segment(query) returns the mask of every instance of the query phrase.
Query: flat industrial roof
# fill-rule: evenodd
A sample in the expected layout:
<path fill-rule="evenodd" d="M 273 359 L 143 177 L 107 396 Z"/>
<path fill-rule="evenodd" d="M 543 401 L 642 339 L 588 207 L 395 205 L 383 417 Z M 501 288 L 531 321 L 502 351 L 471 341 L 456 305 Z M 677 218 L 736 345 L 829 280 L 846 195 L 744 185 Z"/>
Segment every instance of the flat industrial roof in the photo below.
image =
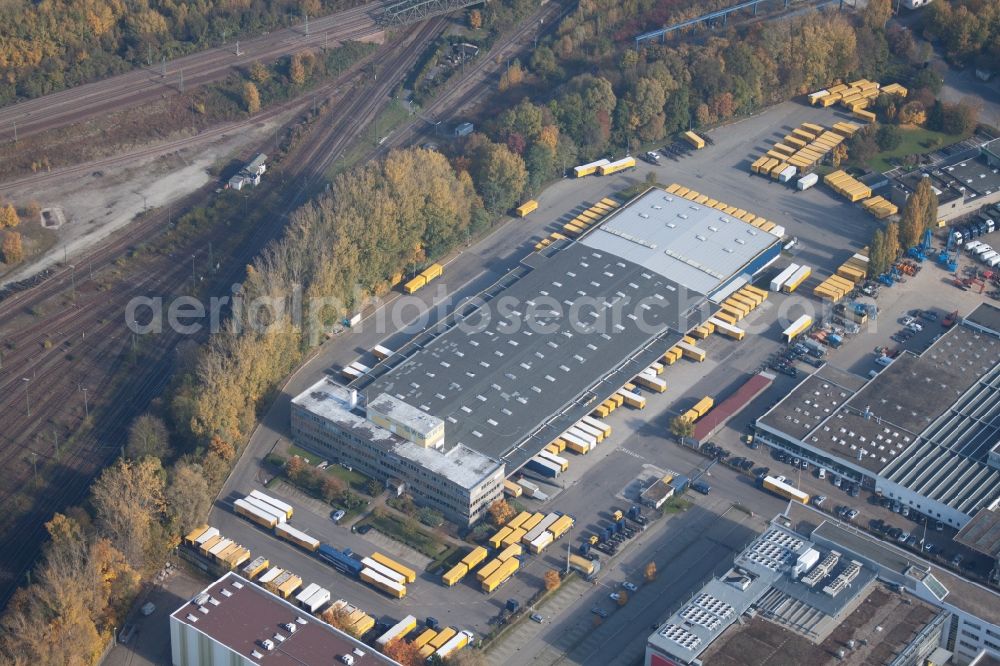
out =
<path fill-rule="evenodd" d="M 576 243 L 549 256 L 533 255 L 521 269 L 481 295 L 479 304 L 471 303 L 453 317 L 416 338 L 375 368 L 375 379 L 364 378 L 353 383 L 368 396 L 391 395 L 445 421 L 445 448 L 460 444 L 517 467 L 537 452 L 538 443 L 514 449 L 541 428 L 542 447 L 582 416 L 593 410 L 592 401 L 609 396 L 679 341 L 684 332 L 708 318 L 714 309 L 700 293 L 689 292 L 665 277 L 609 253 Z"/>
<path fill-rule="evenodd" d="M 954 164 L 942 167 L 941 171 L 958 183 L 957 188 L 965 187 L 966 191 L 978 196 L 985 196 L 1000 190 L 1000 173 L 988 166 L 984 158 L 976 157 L 977 158 L 960 161 Z"/>
<path fill-rule="evenodd" d="M 442 450 L 420 446 L 392 433 L 368 420 L 360 411 L 350 406 L 350 390 L 325 377 L 292 399 L 292 403 L 336 425 L 344 430 L 355 434 L 363 440 L 443 476 L 463 488 L 473 488 L 499 467 L 499 461 L 462 445 L 453 445 Z"/>
<path fill-rule="evenodd" d="M 582 239 L 581 243 L 597 250 L 609 252 L 640 265 L 694 291 L 709 294 L 780 239 L 773 235 L 714 208 L 654 188 L 613 213 L 595 230 Z"/>
<path fill-rule="evenodd" d="M 853 527 L 846 527 L 829 519 L 826 515 L 811 507 L 792 502 L 786 513 L 795 531 L 804 534 L 809 534 L 811 540 L 839 544 L 843 549 L 873 562 L 893 574 L 912 580 L 911 585 L 921 585 L 932 591 L 939 600 L 936 605 L 951 605 L 996 625 L 1000 625 L 1000 594 L 990 589 L 954 574 L 893 545 L 876 539 Z"/>
<path fill-rule="evenodd" d="M 1000 438 L 1000 338 L 964 324 L 952 327 L 919 356 L 906 351 L 862 387 L 856 388 L 864 380 L 826 366 L 801 384 L 759 420 L 758 424 L 899 484 L 969 515 L 994 498 L 1000 490 L 1000 472 L 987 464 L 987 457 Z M 993 310 L 980 307 L 970 316 L 992 322 Z"/>
<path fill-rule="evenodd" d="M 230 572 L 172 613 L 172 618 L 195 629 L 239 654 L 249 663 L 257 663 L 267 666 L 294 666 L 340 662 L 337 657 L 348 654 L 353 656 L 355 666 L 372 666 L 376 664 L 399 665 L 395 661 L 303 611 L 277 596 Z M 273 640 L 274 650 L 268 651 L 258 644 L 265 639 Z M 293 634 L 281 625 L 294 622 L 296 629 Z M 281 636 L 284 640 L 276 640 L 275 635 Z"/>
<path fill-rule="evenodd" d="M 1000 308 L 988 303 L 982 303 L 974 310 L 969 315 L 964 318 L 965 323 L 974 327 L 981 327 L 987 333 L 1000 337 Z"/>
<path fill-rule="evenodd" d="M 962 528 L 954 538 L 955 541 L 977 551 L 995 559 L 1000 559 L 1000 511 L 986 509 L 982 509 Z"/>
<path fill-rule="evenodd" d="M 701 657 L 702 661 L 713 666 L 742 666 L 746 664 L 783 663 L 791 664 L 861 666 L 872 664 L 889 664 L 938 615 L 938 611 L 924 602 L 893 593 L 881 586 L 873 586 L 865 597 L 852 612 L 839 623 L 822 642 L 818 643 L 757 615 L 742 623 L 732 625 Z M 855 648 L 838 657 L 838 651 L 852 639 L 856 641 Z M 878 634 L 878 639 L 859 643 L 856 638 Z"/>

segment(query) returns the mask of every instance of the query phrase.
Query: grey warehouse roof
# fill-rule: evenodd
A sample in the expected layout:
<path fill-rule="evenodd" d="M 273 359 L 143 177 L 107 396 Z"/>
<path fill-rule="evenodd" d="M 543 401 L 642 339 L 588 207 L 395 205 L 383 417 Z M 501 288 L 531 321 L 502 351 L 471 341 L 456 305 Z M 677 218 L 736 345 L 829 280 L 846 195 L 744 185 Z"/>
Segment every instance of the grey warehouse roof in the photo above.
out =
<path fill-rule="evenodd" d="M 517 269 L 432 330 L 418 336 L 375 369 L 373 381 L 368 377 L 353 383 L 370 397 L 387 393 L 445 421 L 445 448 L 460 444 L 517 467 L 582 416 L 593 410 L 592 401 L 608 396 L 658 358 L 682 337 L 682 333 L 706 319 L 714 309 L 701 293 L 688 292 L 672 280 L 608 252 L 576 243 L 548 256 L 533 254 Z"/>
<path fill-rule="evenodd" d="M 497 469 L 499 464 L 495 459 L 463 446 L 453 446 L 444 451 L 420 446 L 394 434 L 370 421 L 357 410 L 351 408 L 349 390 L 324 377 L 311 387 L 292 399 L 292 403 L 323 419 L 335 424 L 342 429 L 353 433 L 376 446 L 443 476 L 462 488 L 472 488 Z"/>
<path fill-rule="evenodd" d="M 595 249 L 609 252 L 642 266 L 694 291 L 709 294 L 777 241 L 775 236 L 718 210 L 654 188 L 627 206 L 615 211 L 596 229 L 579 242 Z"/>
<path fill-rule="evenodd" d="M 827 367 L 810 377 L 758 421 L 758 425 L 801 442 L 807 446 L 860 467 L 968 515 L 995 498 L 1000 490 L 1000 472 L 988 464 L 988 457 L 1000 438 L 1000 338 L 964 323 L 949 330 L 919 357 L 907 351 L 858 391 L 856 381 Z M 971 315 L 987 321 L 993 313 L 979 309 Z"/>

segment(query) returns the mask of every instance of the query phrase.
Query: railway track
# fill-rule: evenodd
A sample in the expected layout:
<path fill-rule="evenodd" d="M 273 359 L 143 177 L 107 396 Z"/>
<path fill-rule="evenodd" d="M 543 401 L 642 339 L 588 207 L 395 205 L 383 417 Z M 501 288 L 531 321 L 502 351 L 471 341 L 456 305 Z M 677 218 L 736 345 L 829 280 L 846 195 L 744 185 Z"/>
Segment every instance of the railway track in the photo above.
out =
<path fill-rule="evenodd" d="M 246 66 L 257 60 L 270 60 L 302 50 L 370 36 L 381 31 L 372 17 L 385 5 L 381 2 L 373 2 L 310 21 L 307 35 L 304 26 L 281 29 L 240 43 L 241 55 L 235 55 L 235 45 L 226 45 L 181 57 L 166 64 L 166 76 L 162 76 L 160 66 L 142 67 L 116 76 L 0 108 L 0 141 L 13 140 L 16 134 L 18 138 L 79 122 L 101 114 L 116 111 L 174 93 L 181 87 L 195 86 L 222 79 L 236 68 Z"/>
<path fill-rule="evenodd" d="M 142 347 L 139 358 L 129 359 L 129 333 L 123 324 L 122 309 L 134 295 L 171 295 L 189 281 L 188 263 L 163 254 L 144 265 L 144 278 L 131 282 L 123 275 L 116 290 L 101 292 L 77 269 L 77 302 L 34 322 L 18 333 L 19 343 L 13 355 L 6 357 L 0 379 L 0 419 L 13 427 L 4 430 L 20 437 L 0 447 L 0 462 L 4 467 L 0 506 L 9 508 L 17 493 L 12 489 L 31 482 L 31 469 L 22 458 L 26 450 L 33 456 L 56 457 L 54 446 L 38 436 L 72 409 L 70 429 L 81 427 L 79 384 L 84 380 L 91 390 L 93 426 L 51 463 L 45 483 L 55 491 L 39 495 L 32 511 L 5 531 L 19 534 L 4 551 L 0 598 L 6 600 L 33 560 L 44 534 L 43 521 L 63 507 L 82 501 L 92 480 L 123 447 L 129 422 L 165 390 L 174 363 L 172 351 L 184 337 L 169 329 Z M 229 285 L 242 279 L 246 267 L 266 244 L 281 233 L 287 215 L 322 187 L 321 176 L 340 152 L 355 139 L 388 100 L 388 95 L 417 60 L 425 44 L 441 33 L 446 22 L 435 18 L 419 27 L 402 30 L 399 43 L 379 49 L 370 60 L 380 71 L 379 81 L 363 86 L 363 76 L 354 75 L 355 90 L 312 127 L 310 136 L 287 155 L 281 168 L 289 182 L 300 183 L 298 188 L 271 186 L 269 206 L 278 215 L 257 218 L 257 226 L 232 252 L 224 269 L 212 276 L 214 292 L 228 293 Z M 64 268 L 47 281 L 0 302 L 0 326 L 30 308 L 36 307 L 73 288 L 73 275 Z M 166 221 L 162 212 L 147 215 L 134 230 L 95 252 L 89 257 L 100 272 L 136 245 L 154 238 Z M 89 355 L 87 368 L 78 370 L 66 360 L 67 340 L 87 339 L 75 352 Z M 26 396 L 20 395 L 24 375 L 31 372 L 28 391 L 47 385 L 46 395 L 33 403 L 30 417 L 26 409 Z M 175 253 L 185 257 L 209 240 L 223 244 L 227 233 L 224 227 L 211 238 L 199 238 Z M 210 194 L 210 186 L 184 198 L 187 208 Z"/>

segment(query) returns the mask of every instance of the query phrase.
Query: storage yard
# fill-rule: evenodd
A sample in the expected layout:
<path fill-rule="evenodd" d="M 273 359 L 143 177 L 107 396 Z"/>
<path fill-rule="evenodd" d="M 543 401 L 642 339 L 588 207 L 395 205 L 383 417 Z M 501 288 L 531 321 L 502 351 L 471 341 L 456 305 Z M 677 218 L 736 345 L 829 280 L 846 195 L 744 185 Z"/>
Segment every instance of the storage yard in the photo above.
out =
<path fill-rule="evenodd" d="M 745 174 L 752 155 L 770 143 L 779 142 L 806 118 L 829 128 L 844 118 L 831 109 L 808 109 L 798 105 L 782 105 L 713 135 L 715 145 L 691 153 L 682 163 L 653 167 L 638 163 L 626 176 L 592 176 L 562 181 L 542 194 L 528 217 L 515 221 L 517 238 L 531 237 L 483 276 L 445 264 L 442 272 L 453 279 L 478 278 L 463 292 L 470 297 L 495 283 L 505 290 L 525 285 L 543 265 L 556 266 L 563 276 L 532 290 L 549 292 L 557 302 L 570 296 L 552 282 L 588 284 L 581 271 L 602 251 L 654 271 L 664 267 L 644 263 L 640 242 L 646 219 L 635 215 L 634 228 L 612 198 L 613 182 L 637 182 L 651 169 L 666 183 L 678 182 L 671 195 L 685 206 L 705 207 L 732 218 L 742 208 L 741 224 L 764 234 L 758 219 L 783 227 L 787 236 L 798 238 L 791 257 L 782 257 L 757 285 L 758 294 L 742 285 L 724 290 L 726 270 L 707 287 L 697 287 L 706 274 L 686 276 L 696 293 L 717 292 L 718 298 L 701 299 L 708 311 L 677 329 L 674 338 L 657 338 L 658 344 L 619 380 L 607 381 L 607 394 L 598 393 L 580 414 L 563 412 L 563 422 L 546 423 L 540 432 L 534 417 L 513 419 L 519 438 L 534 445 L 490 448 L 493 415 L 457 425 L 446 418 L 464 406 L 491 410 L 499 391 L 470 388 L 468 373 L 485 373 L 471 382 L 508 383 L 475 364 L 493 352 L 488 335 L 478 338 L 480 345 L 452 346 L 456 333 L 419 338 L 419 344 L 408 348 L 409 336 L 375 337 L 358 329 L 359 343 L 347 344 L 320 360 L 328 367 L 364 366 L 354 385 L 371 398 L 373 385 L 404 402 L 413 400 L 444 422 L 446 450 L 454 432 L 464 448 L 504 460 L 504 474 L 495 491 L 517 498 L 527 509 L 528 516 L 519 514 L 479 548 L 469 544 L 455 564 L 436 572 L 423 572 L 424 561 L 402 550 L 389 554 L 416 574 L 403 604 L 370 583 L 362 584 L 332 569 L 297 542 L 260 529 L 229 511 L 213 512 L 212 524 L 251 551 L 251 563 L 261 552 L 276 553 L 303 581 L 300 595 L 313 582 L 362 609 L 388 628 L 411 613 L 434 615 L 456 630 L 483 634 L 506 598 L 525 600 L 539 588 L 545 569 L 566 567 L 566 545 L 576 549 L 611 523 L 610 506 L 626 508 L 639 497 L 630 490 L 635 480 L 673 469 L 692 479 L 704 470 L 705 457 L 663 439 L 672 417 L 688 414 L 696 427 L 705 422 L 779 349 L 782 333 L 801 316 L 784 314 L 795 299 L 834 304 L 815 289 L 835 277 L 854 286 L 858 267 L 875 218 L 824 186 L 800 190 Z M 746 476 L 718 466 L 711 470 L 712 495 L 697 496 L 695 511 L 663 521 L 631 542 L 623 557 L 600 553 L 599 587 L 582 591 L 599 603 L 616 575 L 639 581 L 644 563 L 654 558 L 663 570 L 713 566 L 730 551 L 711 546 L 697 552 L 685 550 L 675 536 L 677 527 L 707 513 L 726 514 L 732 501 L 746 502 L 759 516 L 787 503 L 784 495 L 748 490 Z M 559 625 L 518 624 L 512 635 L 522 636 L 538 651 L 554 645 L 579 657 L 579 663 L 627 663 L 624 655 L 601 652 L 608 643 L 645 635 L 649 620 L 638 622 L 631 606 L 616 611 L 597 632 L 592 629 L 589 603 L 575 604 Z M 932 280 L 939 268 L 925 266 L 919 295 L 904 285 L 884 291 L 879 301 L 881 320 L 889 320 L 915 303 L 925 306 L 975 302 L 978 296 Z M 732 450 L 747 424 L 800 381 L 779 374 L 748 389 L 740 416 L 727 423 L 710 422 L 716 440 Z M 380 543 L 334 525 L 317 508 L 302 508 L 298 502 L 292 523 L 305 535 L 341 552 L 352 549 L 358 558 L 384 549 Z M 892 331 L 871 327 L 866 337 L 835 351 L 848 369 L 863 374 L 876 366 L 869 349 Z M 652 584 L 657 592 L 639 591 L 663 609 L 691 590 L 682 582 Z M 445 344 L 477 362 L 446 368 L 428 351 Z M 495 405 L 518 415 L 560 411 L 555 406 L 524 406 L 515 399 Z M 574 372 L 566 392 L 578 393 L 588 387 L 565 357 L 555 352 L 554 368 L 565 365 Z M 506 368 L 518 366 L 507 357 L 547 352 L 540 347 L 510 348 L 501 362 Z M 437 364 L 433 392 L 411 385 Z M 791 262 L 799 264 L 774 291 L 765 290 Z M 491 663 L 505 663 L 499 655 L 508 655 L 505 641 L 489 653 Z M 792 479 L 806 496 L 817 492 L 785 473 L 774 471 L 771 476 Z M 462 387 L 451 393 L 443 373 L 449 373 Z M 571 526 L 559 536 L 554 525 L 564 516 Z M 678 313 L 666 309 L 660 322 L 679 321 Z M 544 520 L 552 520 L 545 529 L 527 536 Z M 728 535 L 742 535 L 742 518 Z M 521 261 L 532 270 L 523 276 L 517 272 Z M 727 202 L 721 209 L 708 202 L 710 198 Z M 733 548 L 742 547 L 746 537 L 739 536 Z M 585 563 L 572 565 L 587 576 Z M 760 452 L 757 463 L 772 463 Z M 358 349 L 374 350 L 358 359 Z M 522 475 L 511 473 L 523 464 Z M 418 627 L 417 640 L 427 632 Z M 427 643 L 443 632 L 436 630 Z"/>

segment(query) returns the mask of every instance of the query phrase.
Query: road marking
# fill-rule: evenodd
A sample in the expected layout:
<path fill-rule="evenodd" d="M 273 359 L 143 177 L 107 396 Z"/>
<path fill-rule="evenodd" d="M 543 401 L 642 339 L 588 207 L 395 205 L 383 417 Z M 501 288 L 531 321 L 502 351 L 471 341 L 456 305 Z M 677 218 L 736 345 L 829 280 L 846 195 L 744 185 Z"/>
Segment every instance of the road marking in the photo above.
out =
<path fill-rule="evenodd" d="M 619 447 L 618 450 L 619 451 L 626 454 L 641 460 L 647 460 L 644 456 L 624 447 Z"/>

